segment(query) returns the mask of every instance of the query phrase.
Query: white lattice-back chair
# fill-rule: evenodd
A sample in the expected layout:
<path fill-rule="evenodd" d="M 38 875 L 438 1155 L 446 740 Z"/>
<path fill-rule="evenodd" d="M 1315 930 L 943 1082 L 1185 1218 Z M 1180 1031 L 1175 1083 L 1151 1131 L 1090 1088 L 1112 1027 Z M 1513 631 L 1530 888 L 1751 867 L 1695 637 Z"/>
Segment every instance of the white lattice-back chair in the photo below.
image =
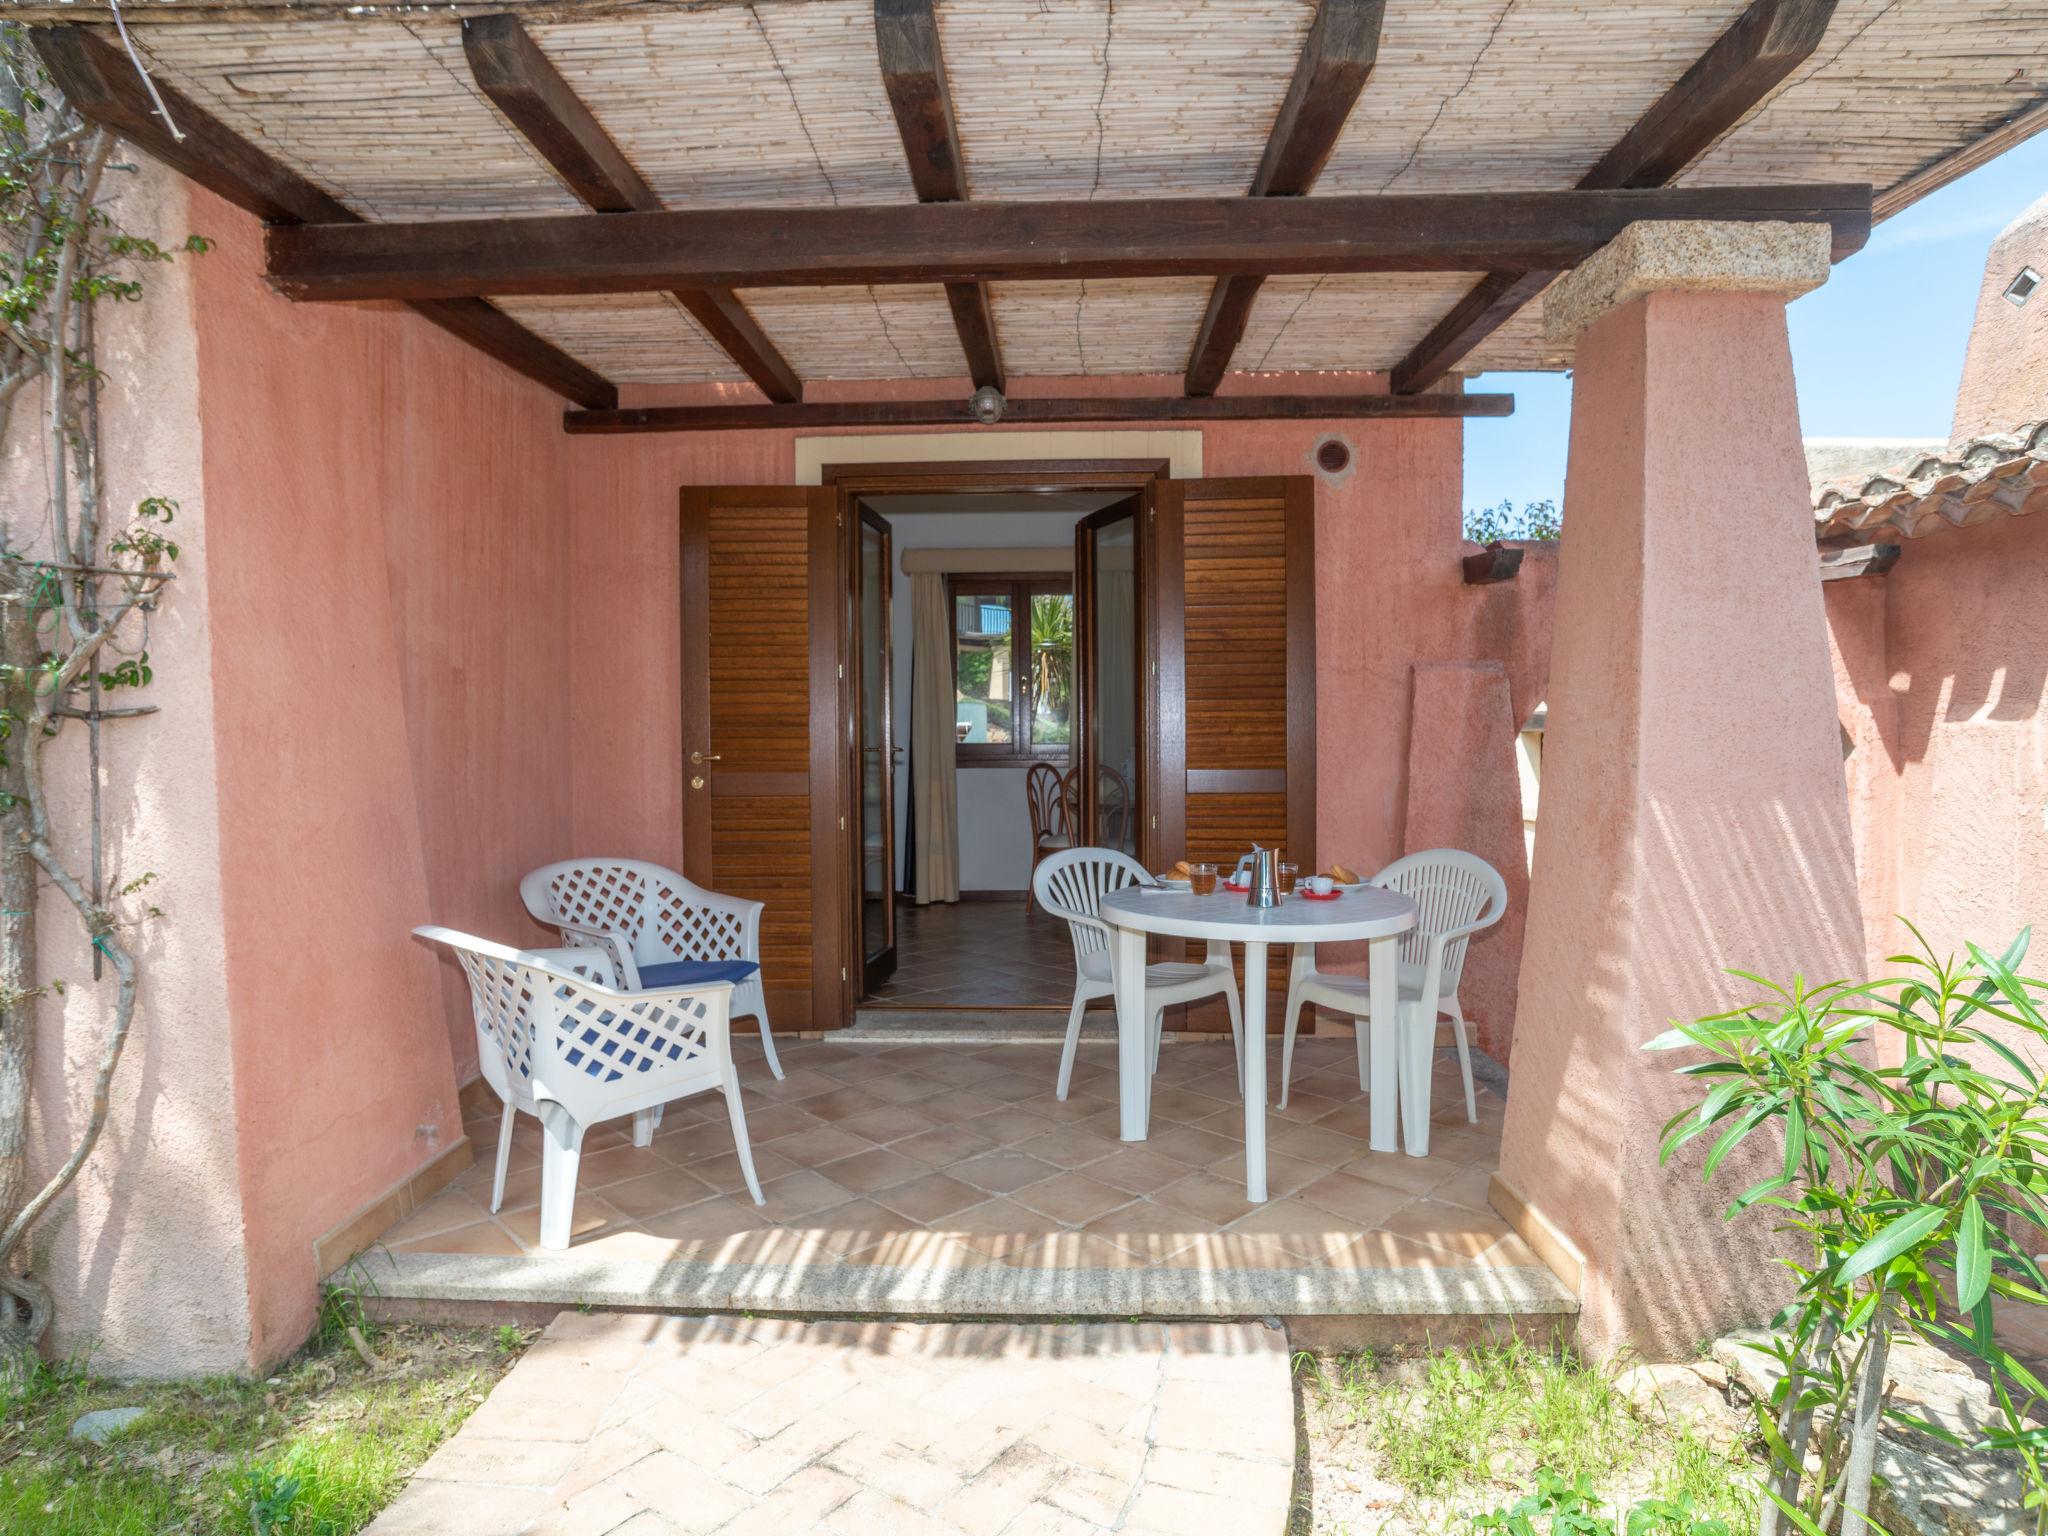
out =
<path fill-rule="evenodd" d="M 1404 856 L 1375 875 L 1368 883 L 1404 894 L 1417 903 L 1418 921 L 1399 940 L 1399 995 L 1406 1037 L 1427 1026 L 1431 1040 L 1438 1017 L 1449 1018 L 1460 1065 L 1469 1120 L 1476 1121 L 1476 1098 L 1466 1023 L 1457 993 L 1471 936 L 1500 921 L 1509 900 L 1504 879 L 1488 862 L 1471 853 L 1450 849 L 1435 849 Z M 1366 977 L 1316 971 L 1314 946 L 1301 944 L 1294 949 L 1284 1026 L 1281 1107 L 1286 1105 L 1300 1011 L 1304 1003 L 1316 1003 L 1361 1019 L 1370 1016 L 1369 983 Z M 1427 1092 L 1427 1072 L 1421 1072 L 1423 1091 Z M 1426 1102 L 1418 1112 L 1427 1119 Z"/>
<path fill-rule="evenodd" d="M 530 873 L 519 884 L 523 902 L 536 921 L 559 930 L 563 943 L 604 948 L 625 990 L 718 982 L 731 983 L 733 1017 L 755 1016 L 769 1069 L 778 1080 L 784 1076 L 772 1037 L 760 969 L 759 934 L 763 903 L 709 891 L 661 865 L 630 859 L 592 858 L 554 862 Z"/>
<path fill-rule="evenodd" d="M 415 936 L 448 947 L 462 966 L 470 985 L 482 1073 L 504 1105 L 490 1209 L 495 1212 L 502 1202 L 514 1122 L 519 1111 L 537 1116 L 543 1128 L 540 1244 L 556 1250 L 568 1247 L 582 1138 L 592 1125 L 631 1114 L 635 1146 L 649 1144 L 665 1103 L 701 1091 L 722 1090 L 742 1171 L 756 1204 L 762 1203 L 729 1043 L 730 983 L 622 990 L 604 949 L 588 945 L 524 951 L 431 924 L 414 929 Z"/>
<path fill-rule="evenodd" d="M 1038 904 L 1068 923 L 1078 974 L 1055 1091 L 1061 1100 L 1067 1097 L 1087 1002 L 1113 995 L 1111 928 L 1098 914 L 1103 897 L 1130 884 L 1152 884 L 1152 877 L 1135 859 L 1113 848 L 1085 847 L 1050 854 L 1034 871 L 1032 888 Z M 1242 1091 L 1244 1042 L 1240 1007 L 1228 943 L 1210 942 L 1204 962 L 1165 962 L 1146 966 L 1145 1002 L 1152 1068 L 1156 1070 L 1165 1008 L 1221 993 L 1226 1000 Z"/>

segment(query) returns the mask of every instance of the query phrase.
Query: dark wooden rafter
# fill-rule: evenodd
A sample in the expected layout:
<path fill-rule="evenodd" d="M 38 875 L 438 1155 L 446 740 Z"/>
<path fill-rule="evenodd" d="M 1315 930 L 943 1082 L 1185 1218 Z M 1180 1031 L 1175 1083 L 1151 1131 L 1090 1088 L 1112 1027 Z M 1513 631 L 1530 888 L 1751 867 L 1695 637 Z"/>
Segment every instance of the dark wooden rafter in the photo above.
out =
<path fill-rule="evenodd" d="M 123 52 L 81 25 L 34 29 L 32 38 L 42 62 L 72 108 L 173 169 L 275 227 L 303 224 L 341 225 L 359 222 L 358 216 L 327 193 L 224 125 L 165 81 L 155 84 L 184 138 L 174 137 L 156 113 L 135 67 Z M 608 381 L 477 296 L 411 302 L 411 307 L 429 320 L 516 371 L 581 406 L 598 410 L 616 405 L 617 391 Z"/>
<path fill-rule="evenodd" d="M 1464 585 L 1491 585 L 1513 580 L 1523 562 L 1525 550 L 1498 540 L 1486 544 L 1481 551 L 1463 556 L 1461 562 L 1462 577 Z M 1394 398 L 1426 398 L 1426 397 L 1398 397 Z"/>
<path fill-rule="evenodd" d="M 1277 419 L 1351 419 L 1497 417 L 1512 414 L 1512 395 L 1432 393 L 1418 396 L 1370 395 L 1299 395 L 1141 398 L 1009 399 L 1002 419 L 1005 424 L 1155 423 Z M 753 404 L 576 411 L 564 413 L 568 432 L 596 434 L 790 428 L 977 425 L 967 400 L 936 400 L 823 402 L 790 406 Z"/>
<path fill-rule="evenodd" d="M 1830 225 L 1837 259 L 1859 248 L 1868 237 L 1871 191 L 1867 185 L 1779 186 L 1640 190 L 1381 195 L 1301 198 L 1160 198 L 1137 200 L 777 208 L 504 217 L 273 228 L 268 235 L 269 278 L 287 297 L 313 301 L 649 291 L 700 286 L 765 287 L 1277 273 L 1565 269 L 1604 246 L 1630 224 L 1646 219 L 1818 222 Z"/>
<path fill-rule="evenodd" d="M 517 16 L 501 14 L 466 18 L 461 25 L 464 50 L 477 85 L 582 201 L 600 214 L 660 211 L 662 201 L 539 47 Z M 802 399 L 802 382 L 729 286 L 675 289 L 672 296 L 772 402 L 788 403 Z"/>
<path fill-rule="evenodd" d="M 1837 0 L 1756 0 L 1576 185 L 1582 192 L 1664 187 L 1778 87 L 1820 45 Z M 1394 369 L 1391 385 L 1398 394 L 1419 391 L 1436 382 L 1552 281 L 1563 268 L 1532 266 L 1490 272 Z"/>
<path fill-rule="evenodd" d="M 876 36 L 882 78 L 898 124 L 914 190 L 922 203 L 966 202 L 967 196 L 964 162 L 939 41 L 933 0 L 874 0 Z M 989 292 L 985 282 L 946 283 L 947 298 L 972 380 L 977 387 L 1005 388 L 1005 378 Z"/>
<path fill-rule="evenodd" d="M 1320 174 L 1375 66 L 1385 0 L 1321 0 L 1249 191 L 1251 197 L 1296 197 L 1308 194 Z M 1211 395 L 1218 387 L 1244 332 L 1254 302 L 1264 282 L 1263 274 L 1223 278 L 1214 285 L 1187 364 L 1183 389 L 1190 395 Z"/>

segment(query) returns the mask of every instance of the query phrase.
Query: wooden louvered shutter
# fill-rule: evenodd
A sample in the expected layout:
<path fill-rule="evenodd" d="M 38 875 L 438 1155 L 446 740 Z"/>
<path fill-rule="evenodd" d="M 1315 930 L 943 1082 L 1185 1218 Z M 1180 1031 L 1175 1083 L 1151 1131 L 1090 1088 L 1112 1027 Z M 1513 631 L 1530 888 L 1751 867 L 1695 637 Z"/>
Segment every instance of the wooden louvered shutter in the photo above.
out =
<path fill-rule="evenodd" d="M 1315 628 L 1313 546 L 1314 483 L 1310 477 L 1160 481 L 1150 511 L 1148 627 L 1157 674 L 1149 679 L 1152 757 L 1148 779 L 1155 868 L 1179 858 L 1217 862 L 1226 872 L 1253 843 L 1281 849 L 1307 872 L 1315 868 Z M 1277 1026 L 1287 950 L 1275 947 L 1276 1006 L 1268 1011 Z"/>
<path fill-rule="evenodd" d="M 685 487 L 681 499 L 682 731 L 686 874 L 702 886 L 763 901 L 762 964 L 772 1024 L 781 1029 L 838 1025 L 844 922 L 843 841 L 838 832 L 838 551 L 835 495 L 824 487 Z"/>

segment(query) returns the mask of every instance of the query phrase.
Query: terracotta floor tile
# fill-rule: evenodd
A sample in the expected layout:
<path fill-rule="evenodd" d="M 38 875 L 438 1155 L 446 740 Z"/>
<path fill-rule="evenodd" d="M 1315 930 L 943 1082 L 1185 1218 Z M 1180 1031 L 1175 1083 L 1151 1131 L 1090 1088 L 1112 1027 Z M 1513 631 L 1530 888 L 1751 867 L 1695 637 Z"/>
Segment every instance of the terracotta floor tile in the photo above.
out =
<path fill-rule="evenodd" d="M 825 1122 L 797 1104 L 777 1103 L 749 1109 L 746 1116 L 750 1136 L 758 1143 L 818 1127 Z"/>
<path fill-rule="evenodd" d="M 874 1246 L 902 1227 L 901 1217 L 863 1197 L 817 1213 L 791 1226 L 815 1237 L 836 1255 L 841 1256 L 862 1252 Z"/>
<path fill-rule="evenodd" d="M 598 1230 L 618 1220 L 618 1213 L 602 1203 L 599 1196 L 579 1191 L 571 1214 L 570 1239 L 572 1247 L 581 1236 Z M 540 1208 L 536 1205 L 517 1212 L 502 1212 L 499 1218 L 499 1223 L 530 1251 L 541 1251 L 539 1239 Z"/>
<path fill-rule="evenodd" d="M 1248 1204 L 1245 1187 L 1241 1179 L 1235 1181 L 1205 1172 L 1193 1172 L 1153 1193 L 1151 1198 L 1162 1204 L 1215 1225 L 1221 1225 L 1247 1214 Z"/>
<path fill-rule="evenodd" d="M 887 1105 L 834 1122 L 841 1129 L 878 1145 L 888 1144 L 928 1131 L 932 1123 L 914 1108 L 895 1105 Z"/>
<path fill-rule="evenodd" d="M 1412 1158 L 1402 1151 L 1384 1152 L 1366 1151 L 1363 1155 L 1344 1165 L 1341 1171 L 1370 1182 L 1408 1190 L 1418 1196 L 1428 1194 L 1459 1171 L 1459 1166 L 1436 1157 Z"/>
<path fill-rule="evenodd" d="M 1361 1233 L 1357 1224 L 1295 1201 L 1277 1200 L 1255 1209 L 1229 1224 L 1225 1235 L 1273 1239 L 1307 1261 L 1325 1259 L 1347 1248 Z"/>
<path fill-rule="evenodd" d="M 943 1167 L 991 1149 L 992 1145 L 987 1139 L 961 1126 L 947 1125 L 891 1143 L 892 1149 L 916 1158 L 932 1167 Z"/>
<path fill-rule="evenodd" d="M 834 1124 L 827 1123 L 786 1136 L 764 1141 L 764 1145 L 802 1168 L 814 1168 L 870 1149 L 872 1145 L 863 1138 L 849 1133 Z"/>
<path fill-rule="evenodd" d="M 1493 1213 L 1489 1195 L 1494 1169 L 1483 1165 L 1465 1169 L 1453 1175 L 1430 1192 L 1430 1198 L 1485 1213 Z"/>
<path fill-rule="evenodd" d="M 695 1160 L 687 1165 L 686 1172 L 726 1194 L 745 1191 L 744 1175 L 736 1153 L 728 1149 L 724 1154 Z M 796 1164 L 768 1148 L 758 1146 L 751 1149 L 757 1177 L 763 1183 L 798 1171 Z"/>
<path fill-rule="evenodd" d="M 517 1256 L 526 1251 L 511 1233 L 494 1221 L 488 1219 L 427 1236 L 388 1244 L 394 1252 L 502 1256 Z"/>
<path fill-rule="evenodd" d="M 800 1220 L 814 1213 L 846 1202 L 854 1193 L 817 1172 L 809 1169 L 801 1169 L 776 1180 L 763 1182 L 764 1211 L 771 1220 L 786 1222 Z"/>
<path fill-rule="evenodd" d="M 380 1240 L 393 1247 L 424 1237 L 475 1224 L 488 1218 L 489 1186 L 471 1193 L 455 1188 L 444 1189 L 406 1218 L 384 1232 Z"/>
<path fill-rule="evenodd" d="M 985 1267 L 997 1261 L 949 1236 L 921 1227 L 905 1225 L 898 1217 L 894 1226 L 874 1245 L 843 1257 L 841 1262 L 862 1266 L 958 1270 Z"/>
<path fill-rule="evenodd" d="M 858 1194 L 864 1195 L 922 1176 L 930 1171 L 928 1165 L 901 1153 L 881 1147 L 874 1147 L 864 1152 L 823 1165 L 819 1171 L 836 1183 Z"/>
<path fill-rule="evenodd" d="M 1152 1133 L 1144 1142 L 1135 1144 L 1192 1169 L 1214 1167 L 1242 1153 L 1242 1141 L 1233 1142 L 1220 1136 L 1182 1126 L 1170 1126 L 1155 1122 Z"/>
<path fill-rule="evenodd" d="M 1050 1127 L 1049 1122 L 1037 1115 L 1016 1107 L 1005 1107 L 964 1123 L 966 1129 L 983 1136 L 996 1145 L 1010 1147 L 1045 1134 Z"/>
<path fill-rule="evenodd" d="M 1086 1095 L 1073 1096 L 1061 1101 L 1050 1086 L 1045 1093 L 1021 1103 L 1020 1107 L 1038 1115 L 1054 1124 L 1068 1124 L 1092 1118 L 1102 1112 L 1102 1101 Z"/>
<path fill-rule="evenodd" d="M 1049 1178 L 1060 1170 L 1047 1163 L 1018 1150 L 997 1150 L 960 1161 L 950 1166 L 947 1171 L 950 1175 L 994 1194 L 1008 1194 Z"/>
<path fill-rule="evenodd" d="M 660 1171 L 606 1186 L 602 1192 L 604 1202 L 634 1220 L 658 1214 L 711 1197 L 716 1191 L 704 1181 L 681 1169 L 668 1168 Z"/>
<path fill-rule="evenodd" d="M 1150 1150 L 1149 1143 L 1120 1143 L 1117 1151 L 1087 1167 L 1088 1177 L 1129 1191 L 1135 1195 L 1147 1195 L 1185 1176 L 1190 1170 L 1189 1166 Z"/>
<path fill-rule="evenodd" d="M 721 1197 L 636 1223 L 637 1228 L 673 1243 L 676 1260 L 720 1261 L 737 1251 L 739 1238 L 767 1227 L 767 1221 L 749 1201 Z"/>
<path fill-rule="evenodd" d="M 1268 1139 L 1269 1152 L 1283 1153 L 1329 1169 L 1339 1168 L 1353 1159 L 1365 1148 L 1359 1138 L 1317 1125 L 1281 1123 L 1270 1128 Z"/>
<path fill-rule="evenodd" d="M 1038 1243 L 1059 1229 L 1049 1218 L 1006 1199 L 999 1198 L 953 1213 L 940 1222 L 933 1223 L 933 1229 L 989 1257 L 1000 1258 Z"/>
<path fill-rule="evenodd" d="M 639 1148 L 628 1145 L 581 1156 L 579 1164 L 577 1182 L 579 1189 L 593 1189 L 673 1168 L 675 1164 L 652 1148 Z"/>
<path fill-rule="evenodd" d="M 1267 1181 L 1269 1198 L 1277 1199 L 1293 1194 L 1330 1171 L 1323 1166 L 1269 1150 L 1267 1160 Z M 1245 1179 L 1245 1157 L 1240 1150 L 1236 1155 L 1211 1167 L 1209 1171 L 1223 1178 L 1233 1180 L 1243 1187 Z"/>
<path fill-rule="evenodd" d="M 797 1101 L 805 1111 L 825 1121 L 838 1121 L 882 1106 L 885 1101 L 867 1092 L 864 1088 L 850 1085 L 838 1085 L 826 1091 Z"/>
<path fill-rule="evenodd" d="M 1472 1267 L 1472 1262 L 1454 1253 L 1381 1230 L 1364 1233 L 1355 1241 L 1327 1257 L 1322 1263 L 1333 1269 L 1362 1270 L 1396 1268 L 1451 1268 Z"/>
<path fill-rule="evenodd" d="M 1295 1197 L 1301 1202 L 1345 1219 L 1363 1230 L 1376 1227 L 1414 1198 L 1409 1191 L 1353 1177 L 1345 1172 L 1331 1172 L 1303 1187 Z"/>
<path fill-rule="evenodd" d="M 1298 1269 L 1308 1267 L 1313 1261 L 1302 1253 L 1300 1244 L 1274 1234 L 1234 1230 L 1225 1230 L 1203 1235 L 1170 1258 L 1167 1267 L 1205 1270 L 1234 1269 Z"/>
<path fill-rule="evenodd" d="M 1085 1230 L 1114 1242 L 1154 1263 L 1170 1258 L 1200 1237 L 1217 1230 L 1213 1224 L 1146 1200 L 1132 1203 L 1086 1224 Z"/>
<path fill-rule="evenodd" d="M 934 1172 L 874 1193 L 874 1198 L 880 1203 L 915 1221 L 934 1227 L 955 1213 L 985 1200 L 987 1196 L 983 1191 L 944 1174 Z"/>
<path fill-rule="evenodd" d="M 975 1091 L 987 1097 L 1009 1104 L 1021 1104 L 1036 1097 L 1045 1090 L 1047 1082 L 1056 1080 L 1056 1063 L 1050 1058 L 1042 1071 L 1010 1073 L 975 1085 Z"/>
<path fill-rule="evenodd" d="M 1134 1198 L 1131 1193 L 1077 1172 L 1067 1172 L 1032 1185 L 1011 1196 L 1016 1202 L 1057 1222 L 1071 1226 L 1085 1225 L 1128 1203 Z"/>
<path fill-rule="evenodd" d="M 1293 1122 L 1315 1122 L 1347 1108 L 1346 1102 L 1317 1093 L 1296 1088 L 1290 1095 L 1286 1107 L 1281 1107 L 1277 1101 L 1277 1079 L 1275 1080 L 1274 1117 Z M 1363 1136 L 1365 1128 L 1362 1121 L 1355 1134 Z M 1334 1125 L 1331 1129 L 1342 1129 Z"/>
<path fill-rule="evenodd" d="M 1511 1230 L 1496 1216 L 1480 1213 L 1427 1198 L 1409 1202 L 1380 1225 L 1385 1232 L 1474 1259 L 1508 1235 Z"/>
<path fill-rule="evenodd" d="M 1511 1232 L 1479 1255 L 1479 1262 L 1488 1268 L 1516 1267 L 1545 1268 L 1543 1261 L 1519 1235 Z"/>
<path fill-rule="evenodd" d="M 925 1102 L 920 1108 L 936 1126 L 958 1125 L 1005 1107 L 1005 1102 L 970 1089 L 943 1094 Z"/>
<path fill-rule="evenodd" d="M 950 1090 L 947 1085 L 920 1073 L 898 1072 L 869 1080 L 859 1085 L 864 1092 L 876 1099 L 888 1104 L 903 1105 L 918 1103 Z"/>
<path fill-rule="evenodd" d="M 1018 1149 L 1051 1164 L 1069 1169 L 1085 1167 L 1113 1154 L 1124 1145 L 1120 1141 L 1070 1129 L 1053 1128 L 1017 1144 Z"/>

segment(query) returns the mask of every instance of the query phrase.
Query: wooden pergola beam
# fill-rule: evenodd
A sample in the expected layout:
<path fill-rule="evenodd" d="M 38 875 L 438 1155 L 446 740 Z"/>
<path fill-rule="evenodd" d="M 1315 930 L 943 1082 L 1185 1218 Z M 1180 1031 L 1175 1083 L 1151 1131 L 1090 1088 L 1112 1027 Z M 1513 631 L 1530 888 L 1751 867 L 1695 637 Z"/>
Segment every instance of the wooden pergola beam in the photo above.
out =
<path fill-rule="evenodd" d="M 269 278 L 289 298 L 318 301 L 657 291 L 681 287 L 787 287 L 1158 276 L 1567 268 L 1640 220 L 1791 221 L 1829 224 L 1836 260 L 1860 248 L 1868 236 L 1871 191 L 1867 185 L 1779 186 L 1291 198 L 1158 198 L 1141 200 L 770 208 L 477 218 L 273 228 L 268 234 Z"/>
<path fill-rule="evenodd" d="M 513 14 L 466 18 L 461 26 L 464 51 L 477 85 L 581 200 L 599 213 L 649 212 L 661 209 L 662 201 Z M 787 403 L 802 399 L 802 381 L 730 288 L 676 289 L 672 295 L 770 400 Z"/>
<path fill-rule="evenodd" d="M 899 127 L 913 186 L 921 203 L 964 202 L 968 198 L 964 166 L 932 0 L 874 0 L 875 26 L 881 75 Z M 946 285 L 947 298 L 972 379 L 977 387 L 1005 388 L 1005 377 L 989 292 L 985 283 L 955 282 Z"/>
<path fill-rule="evenodd" d="M 1251 197 L 1296 197 L 1308 194 L 1320 174 L 1375 66 L 1385 0 L 1321 0 L 1249 191 Z M 1264 277 L 1249 275 L 1221 279 L 1214 285 L 1185 370 L 1184 391 L 1191 396 L 1214 394 L 1240 342 Z"/>
<path fill-rule="evenodd" d="M 1760 103 L 1819 47 L 1837 0 L 1756 0 L 1577 183 L 1579 191 L 1655 188 L 1667 184 Z M 1397 393 L 1413 393 L 1434 384 L 1553 280 L 1564 267 L 1532 264 L 1518 267 L 1496 267 L 1394 368 L 1391 385 Z"/>
<path fill-rule="evenodd" d="M 157 113 L 135 68 L 125 54 L 83 26 L 34 29 L 31 38 L 44 65 L 71 106 L 90 121 L 117 133 L 128 143 L 276 228 L 296 224 L 340 226 L 358 222 L 358 216 L 323 190 L 225 126 L 165 81 L 156 86 L 183 139 L 174 136 Z M 507 366 L 581 406 L 600 410 L 616 405 L 617 391 L 607 380 L 476 296 L 410 303 L 419 314 Z"/>
<path fill-rule="evenodd" d="M 1351 419 L 1497 417 L 1513 413 L 1511 394 L 1429 394 L 1414 396 L 1374 395 L 1328 396 L 1321 395 L 1047 399 L 1010 399 L 1002 419 L 1004 424 L 1154 423 L 1291 419 Z M 769 428 L 795 428 L 977 425 L 968 401 L 964 400 L 864 401 L 774 405 L 746 404 L 565 412 L 565 430 L 580 434 L 711 431 Z"/>

